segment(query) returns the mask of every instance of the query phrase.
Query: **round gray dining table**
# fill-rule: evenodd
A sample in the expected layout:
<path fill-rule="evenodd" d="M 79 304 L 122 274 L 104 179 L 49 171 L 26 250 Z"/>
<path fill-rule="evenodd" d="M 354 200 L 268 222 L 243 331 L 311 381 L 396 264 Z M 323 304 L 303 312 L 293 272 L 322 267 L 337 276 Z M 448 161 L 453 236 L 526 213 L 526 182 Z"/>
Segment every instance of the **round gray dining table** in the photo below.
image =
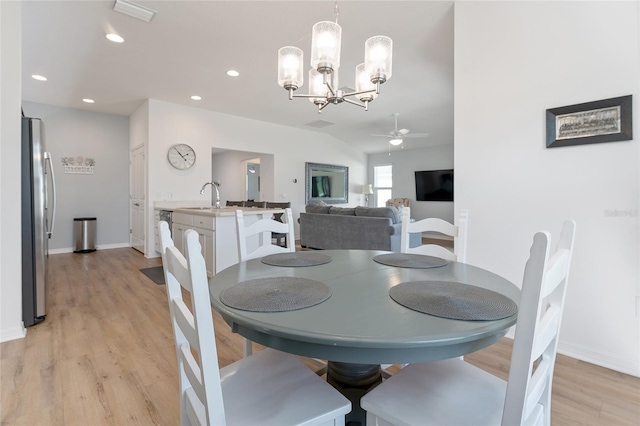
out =
<path fill-rule="evenodd" d="M 374 257 L 389 252 L 364 250 L 325 250 L 316 252 L 329 256 L 332 261 L 317 266 L 287 267 L 268 265 L 256 259 L 234 265 L 213 276 L 209 282 L 211 303 L 235 332 L 257 343 L 279 350 L 303 356 L 328 360 L 328 381 L 350 398 L 354 407 L 350 420 L 364 424 L 364 416 L 359 407 L 359 398 L 381 381 L 380 364 L 400 364 L 452 358 L 471 353 L 489 346 L 501 339 L 516 321 L 516 314 L 502 319 L 490 321 L 471 321 L 447 319 L 412 310 L 394 301 L 389 295 L 389 290 L 398 284 L 417 281 L 444 281 L 466 284 L 494 291 L 518 303 L 520 291 L 513 283 L 489 271 L 463 263 L 449 262 L 444 266 L 429 268 L 408 268 L 389 266 L 373 261 Z M 257 312 L 232 308 L 221 301 L 220 296 L 226 289 L 247 281 L 272 277 L 290 277 L 311 279 L 326 284 L 331 290 L 331 297 L 320 303 L 303 309 L 281 312 Z"/>

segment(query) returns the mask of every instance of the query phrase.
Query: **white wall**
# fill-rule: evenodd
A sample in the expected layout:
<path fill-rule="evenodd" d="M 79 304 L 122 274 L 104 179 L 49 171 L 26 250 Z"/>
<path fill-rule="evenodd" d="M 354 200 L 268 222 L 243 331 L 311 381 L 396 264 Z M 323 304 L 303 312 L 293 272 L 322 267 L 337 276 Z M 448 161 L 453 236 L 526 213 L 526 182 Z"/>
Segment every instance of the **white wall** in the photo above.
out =
<path fill-rule="evenodd" d="M 44 124 L 46 149 L 52 153 L 52 159 L 56 180 L 56 189 L 57 201 L 54 233 L 49 243 L 50 253 L 73 251 L 74 242 L 73 237 L 73 219 L 80 217 L 97 217 L 97 237 L 96 244 L 98 249 L 129 246 L 129 118 L 125 116 L 93 112 L 84 110 L 27 102 L 23 102 L 25 116 L 41 118 Z M 66 174 L 60 158 L 81 156 L 96 159 L 94 174 Z"/>
<path fill-rule="evenodd" d="M 356 194 L 364 183 L 366 174 L 366 155 L 331 137 L 315 132 L 301 130 L 283 126 L 156 100 L 148 100 L 149 135 L 148 140 L 148 169 L 149 199 L 147 205 L 147 235 L 149 240 L 153 239 L 153 201 L 166 199 L 181 200 L 208 200 L 210 196 L 208 191 L 203 195 L 198 194 L 203 183 L 210 181 L 212 169 L 211 148 L 217 148 L 270 153 L 274 155 L 274 194 L 264 193 L 265 198 L 291 201 L 295 219 L 304 208 L 305 198 L 305 162 L 310 161 L 348 166 L 350 187 L 349 205 L 359 205 Z M 167 148 L 176 143 L 187 143 L 196 150 L 197 160 L 193 167 L 184 171 L 177 170 L 170 166 L 166 158 Z M 147 249 L 146 255 L 150 257 L 158 255 L 152 250 Z M 261 173 L 269 173 L 262 164 Z M 158 194 L 168 194 L 170 197 L 158 197 Z M 153 247 L 153 241 L 148 241 L 147 247 Z M 221 178 L 223 192 L 225 179 Z"/>
<path fill-rule="evenodd" d="M 571 218 L 577 222 L 576 244 L 561 336 L 560 351 L 571 356 L 635 375 L 640 375 L 639 321 L 636 305 L 640 279 L 639 265 L 640 220 L 638 213 L 640 194 L 638 128 L 640 58 L 638 2 L 455 2 L 455 122 L 456 208 L 464 206 L 470 209 L 468 261 L 496 272 L 519 284 L 533 234 L 539 230 L 549 230 L 557 241 L 563 219 Z M 549 149 L 545 148 L 545 109 L 633 94 L 635 140 Z M 621 216 L 609 216 L 607 210 L 626 212 Z"/>
<path fill-rule="evenodd" d="M 0 1 L 0 49 L 2 53 L 0 59 L 0 341 L 6 341 L 24 337 L 26 332 L 23 326 L 22 319 L 21 227 L 21 190 L 20 186 L 21 166 L 21 122 L 20 118 L 21 84 L 21 2 L 12 2 Z"/>
<path fill-rule="evenodd" d="M 273 154 L 269 154 L 233 150 L 213 154 L 212 159 L 212 181 L 220 181 L 221 185 L 220 189 L 222 206 L 225 206 L 227 200 L 237 201 L 248 200 L 247 191 L 245 187 L 245 182 L 247 173 L 243 162 L 252 159 L 260 158 L 260 163 L 256 169 L 259 174 L 261 183 L 259 196 L 256 200 L 263 201 L 277 201 L 274 195 L 274 158 Z M 212 189 L 208 188 L 206 193 L 209 194 Z"/>
<path fill-rule="evenodd" d="M 369 172 L 369 183 L 374 184 L 373 167 L 381 165 L 393 165 L 393 186 L 392 190 L 393 198 L 409 198 L 411 202 L 411 216 L 418 220 L 429 217 L 438 217 L 454 224 L 454 202 L 436 202 L 416 201 L 415 178 L 414 171 L 450 169 L 454 168 L 454 147 L 451 143 L 426 148 L 407 150 L 402 149 L 387 153 L 370 154 L 368 158 Z M 374 201 L 370 201 L 370 205 L 375 205 Z"/>

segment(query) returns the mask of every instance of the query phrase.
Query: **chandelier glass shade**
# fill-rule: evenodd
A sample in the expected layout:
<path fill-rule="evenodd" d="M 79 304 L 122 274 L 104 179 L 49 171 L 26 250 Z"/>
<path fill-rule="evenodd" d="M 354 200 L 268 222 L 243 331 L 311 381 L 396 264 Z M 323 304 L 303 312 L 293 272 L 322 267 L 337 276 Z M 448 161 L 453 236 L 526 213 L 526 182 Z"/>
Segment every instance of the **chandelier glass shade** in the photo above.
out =
<path fill-rule="evenodd" d="M 392 75 L 392 40 L 385 36 L 375 36 L 368 39 L 365 43 L 365 62 L 357 66 L 355 72 L 355 92 L 346 92 L 338 88 L 338 72 L 340 65 L 341 43 L 342 28 L 336 22 L 322 21 L 315 24 L 312 29 L 311 68 L 308 74 L 309 84 L 309 94 L 294 94 L 303 84 L 304 52 L 295 46 L 286 46 L 279 49 L 278 54 L 278 84 L 289 92 L 289 99 L 296 97 L 307 98 L 318 107 L 318 113 L 329 104 L 338 104 L 345 102 L 368 109 L 368 103 L 376 99 L 380 91 L 380 85 L 387 81 Z"/>

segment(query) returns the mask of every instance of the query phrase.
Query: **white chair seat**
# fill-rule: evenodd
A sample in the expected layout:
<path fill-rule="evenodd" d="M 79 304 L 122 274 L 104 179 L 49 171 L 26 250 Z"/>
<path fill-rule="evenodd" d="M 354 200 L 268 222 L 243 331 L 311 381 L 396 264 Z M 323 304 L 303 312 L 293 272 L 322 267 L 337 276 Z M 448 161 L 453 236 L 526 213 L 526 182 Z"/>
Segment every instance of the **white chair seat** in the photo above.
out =
<path fill-rule="evenodd" d="M 336 392 L 332 386 L 318 378 L 316 374 L 302 363 L 297 357 L 271 349 L 265 349 L 240 360 L 220 370 L 222 390 L 227 423 L 229 426 L 234 425 L 312 425 L 334 424 L 334 419 L 345 416 L 351 409 L 349 401 Z"/>
<path fill-rule="evenodd" d="M 362 408 L 368 412 L 367 425 L 386 424 L 369 422 L 370 415 L 381 416 L 395 425 L 500 425 L 502 416 L 507 382 L 458 358 L 441 361 L 410 364 L 385 382 L 382 391 L 375 389 L 367 394 L 362 401 Z"/>

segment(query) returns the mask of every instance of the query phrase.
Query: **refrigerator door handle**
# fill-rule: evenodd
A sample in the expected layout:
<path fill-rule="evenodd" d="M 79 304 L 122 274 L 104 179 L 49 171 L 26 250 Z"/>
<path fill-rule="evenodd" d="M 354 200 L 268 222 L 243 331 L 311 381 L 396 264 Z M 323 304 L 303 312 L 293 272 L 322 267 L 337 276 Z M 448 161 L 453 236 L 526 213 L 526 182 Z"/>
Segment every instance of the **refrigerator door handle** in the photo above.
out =
<path fill-rule="evenodd" d="M 50 228 L 47 232 L 48 238 L 51 238 L 54 229 L 56 210 L 56 187 L 55 178 L 52 161 L 51 160 L 51 154 L 48 152 L 44 152 L 44 156 L 45 162 L 49 162 L 49 169 L 51 172 L 52 192 L 51 190 L 52 196 L 52 217 L 51 219 Z M 45 165 L 45 173 L 46 171 L 46 163 Z"/>

